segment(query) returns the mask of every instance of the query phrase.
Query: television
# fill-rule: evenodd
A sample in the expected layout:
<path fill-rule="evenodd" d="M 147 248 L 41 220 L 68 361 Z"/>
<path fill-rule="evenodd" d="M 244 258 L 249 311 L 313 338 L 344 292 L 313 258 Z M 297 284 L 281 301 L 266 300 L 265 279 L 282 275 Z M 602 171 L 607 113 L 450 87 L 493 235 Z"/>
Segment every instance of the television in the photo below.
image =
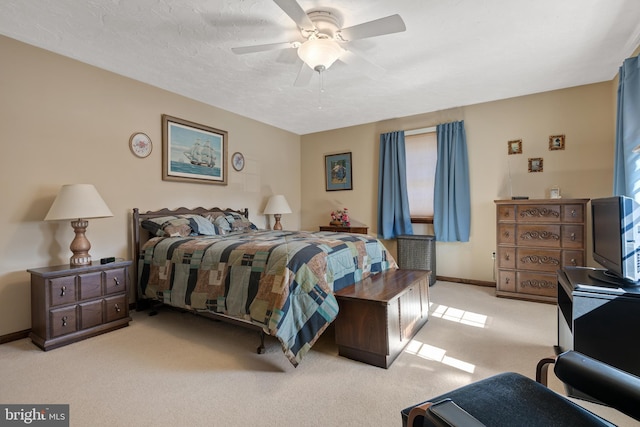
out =
<path fill-rule="evenodd" d="M 605 198 L 591 199 L 592 227 L 593 259 L 607 270 L 595 270 L 591 276 L 596 279 L 621 286 L 627 286 L 640 285 L 640 204 L 636 203 L 632 198 L 624 196 L 616 196 Z"/>

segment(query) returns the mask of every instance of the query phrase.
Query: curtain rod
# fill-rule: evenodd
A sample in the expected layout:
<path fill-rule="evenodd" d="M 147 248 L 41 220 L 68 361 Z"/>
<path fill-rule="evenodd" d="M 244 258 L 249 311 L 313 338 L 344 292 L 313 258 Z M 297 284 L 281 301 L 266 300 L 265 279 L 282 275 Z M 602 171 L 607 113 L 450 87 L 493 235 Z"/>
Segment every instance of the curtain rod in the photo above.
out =
<path fill-rule="evenodd" d="M 405 131 L 405 135 L 408 136 L 416 135 L 421 134 L 433 132 L 435 132 L 437 129 L 436 125 L 432 127 L 416 129 Z"/>

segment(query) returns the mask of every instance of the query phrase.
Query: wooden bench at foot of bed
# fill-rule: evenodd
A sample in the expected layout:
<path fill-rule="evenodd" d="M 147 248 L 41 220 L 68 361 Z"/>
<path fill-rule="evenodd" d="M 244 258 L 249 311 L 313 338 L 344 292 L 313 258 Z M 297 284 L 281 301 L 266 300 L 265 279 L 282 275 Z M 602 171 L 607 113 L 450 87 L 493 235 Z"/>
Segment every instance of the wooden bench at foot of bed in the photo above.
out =
<path fill-rule="evenodd" d="M 335 335 L 340 355 L 379 367 L 388 368 L 428 319 L 429 303 L 429 279 L 430 271 L 420 270 L 400 270 L 391 270 L 377 274 L 345 288 L 335 293 L 339 307 L 339 312 L 335 322 Z"/>

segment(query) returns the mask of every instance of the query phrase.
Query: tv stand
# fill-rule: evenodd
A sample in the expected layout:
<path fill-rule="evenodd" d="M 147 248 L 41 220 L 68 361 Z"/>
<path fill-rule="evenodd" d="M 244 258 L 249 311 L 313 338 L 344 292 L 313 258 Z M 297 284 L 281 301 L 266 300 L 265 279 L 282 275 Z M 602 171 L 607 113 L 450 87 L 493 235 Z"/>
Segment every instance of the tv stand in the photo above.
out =
<path fill-rule="evenodd" d="M 560 352 L 574 350 L 640 377 L 640 344 L 637 339 L 640 322 L 640 286 L 624 286 L 626 282 L 607 283 L 593 277 L 602 277 L 603 270 L 594 269 L 586 267 L 566 267 L 558 271 L 557 299 L 558 343 L 556 351 Z M 586 398 L 575 391 L 568 390 L 571 396 Z"/>
<path fill-rule="evenodd" d="M 636 286 L 640 285 L 640 282 L 632 282 L 621 278 L 612 273 L 608 270 L 598 269 L 592 269 L 588 274 L 590 278 L 596 280 L 596 282 L 603 282 L 609 285 L 612 285 L 616 287 L 629 287 Z"/>

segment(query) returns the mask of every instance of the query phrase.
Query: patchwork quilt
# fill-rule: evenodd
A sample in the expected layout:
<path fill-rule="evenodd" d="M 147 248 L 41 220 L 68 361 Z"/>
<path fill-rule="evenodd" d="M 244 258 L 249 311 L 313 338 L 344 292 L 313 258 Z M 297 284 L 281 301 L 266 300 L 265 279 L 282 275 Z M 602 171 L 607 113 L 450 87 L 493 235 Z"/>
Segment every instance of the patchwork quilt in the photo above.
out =
<path fill-rule="evenodd" d="M 285 354 L 295 367 L 338 313 L 338 304 L 333 293 L 378 272 L 397 268 L 396 262 L 383 245 L 374 237 L 358 234 L 322 232 L 266 231 L 262 230 L 211 236 L 177 237 L 155 237 L 146 242 L 140 253 L 138 279 L 144 297 L 158 299 L 169 305 L 200 311 L 223 313 L 261 326 L 265 332 L 278 338 Z"/>

